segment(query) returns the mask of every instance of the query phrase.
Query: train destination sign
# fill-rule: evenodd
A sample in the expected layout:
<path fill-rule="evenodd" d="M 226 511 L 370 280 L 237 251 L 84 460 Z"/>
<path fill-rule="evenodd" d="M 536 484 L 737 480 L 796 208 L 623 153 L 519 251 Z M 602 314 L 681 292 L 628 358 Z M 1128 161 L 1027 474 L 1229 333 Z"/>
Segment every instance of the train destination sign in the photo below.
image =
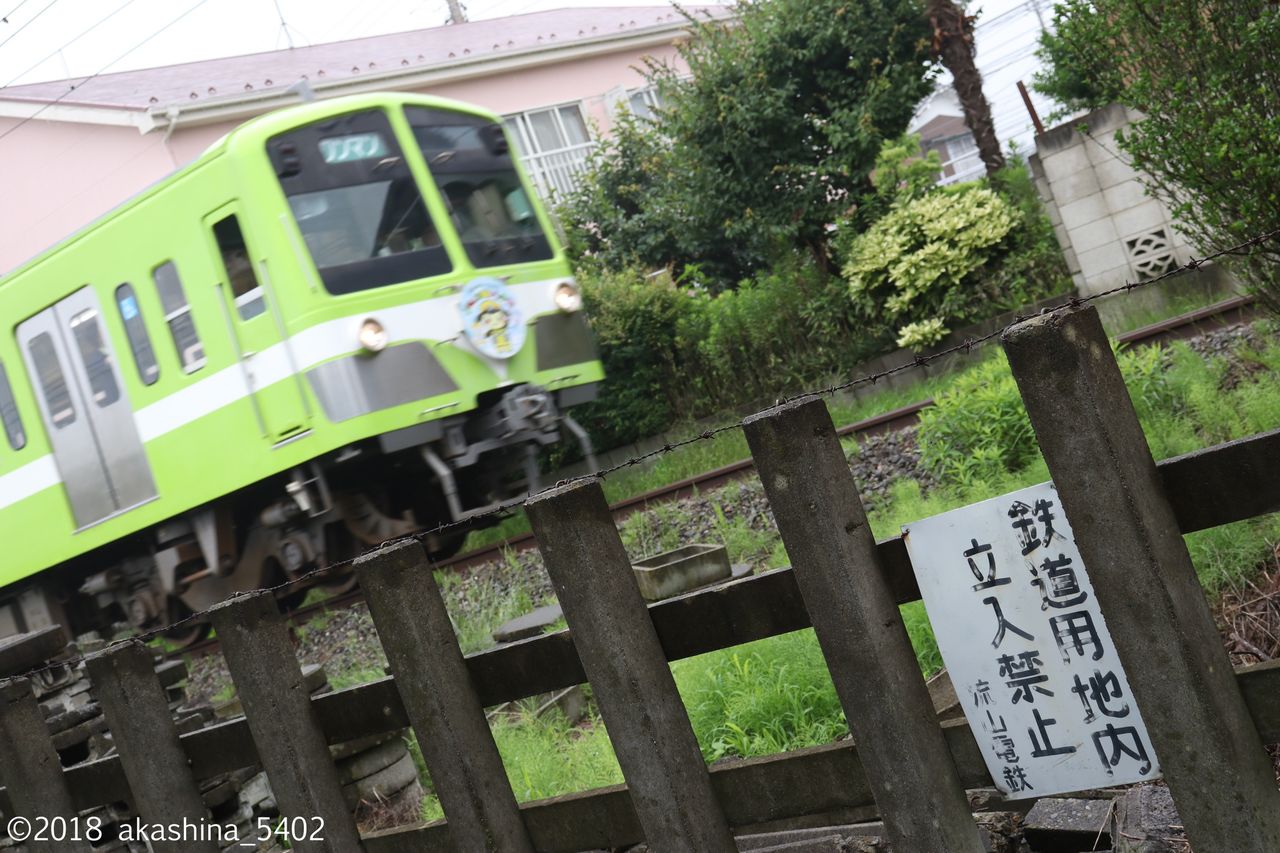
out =
<path fill-rule="evenodd" d="M 373 132 L 327 138 L 319 140 L 319 146 L 323 160 L 329 164 L 350 162 L 369 159 L 381 158 L 387 156 L 388 150 L 385 142 L 380 134 Z"/>
<path fill-rule="evenodd" d="M 1046 483 L 915 522 L 902 530 L 937 642 L 968 721 L 997 788 L 1012 798 L 1042 796 L 1149 780 L 1160 776 L 1155 753 L 1103 618 L 1054 486 Z"/>

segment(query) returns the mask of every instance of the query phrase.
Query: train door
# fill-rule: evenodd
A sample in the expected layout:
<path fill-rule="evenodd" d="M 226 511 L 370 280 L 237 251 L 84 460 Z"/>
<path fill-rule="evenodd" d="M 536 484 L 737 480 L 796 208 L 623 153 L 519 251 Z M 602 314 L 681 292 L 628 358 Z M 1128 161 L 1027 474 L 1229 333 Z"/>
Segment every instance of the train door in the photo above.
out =
<path fill-rule="evenodd" d="M 102 323 L 98 299 L 91 288 L 85 287 L 22 323 L 17 328 L 18 343 L 34 385 L 42 417 L 53 451 L 54 458 L 78 527 L 84 527 L 157 496 L 154 481 L 125 390 Z"/>
<path fill-rule="evenodd" d="M 309 419 L 309 413 L 292 353 L 270 285 L 266 261 L 257 261 L 241 228 L 235 206 L 229 204 L 204 218 L 220 270 L 221 303 L 228 327 L 252 395 L 252 399 L 264 436 L 275 442 L 284 441 L 303 432 Z"/>

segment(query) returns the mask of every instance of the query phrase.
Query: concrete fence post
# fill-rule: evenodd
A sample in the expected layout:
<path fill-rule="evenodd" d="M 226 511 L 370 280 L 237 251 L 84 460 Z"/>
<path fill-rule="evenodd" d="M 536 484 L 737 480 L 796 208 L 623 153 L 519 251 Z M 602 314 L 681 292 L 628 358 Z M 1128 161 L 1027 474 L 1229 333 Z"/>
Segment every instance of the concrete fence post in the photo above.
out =
<path fill-rule="evenodd" d="M 789 403 L 746 419 L 744 430 L 802 596 L 838 694 L 893 850 L 916 853 L 977 853 L 984 848 L 913 651 L 894 596 L 888 584 L 861 500 L 828 410 L 819 398 Z"/>
<path fill-rule="evenodd" d="M 0 680 L 0 777 L 3 781 L 17 817 L 25 818 L 30 835 L 38 831 L 40 818 L 62 818 L 70 821 L 77 815 L 58 756 L 51 741 L 44 717 L 40 710 L 28 679 L 20 677 Z M 91 844 L 86 840 L 44 841 L 44 848 L 59 853 L 91 853 Z"/>
<path fill-rule="evenodd" d="M 290 840 L 292 849 L 310 853 L 349 853 L 362 849 L 355 821 L 344 800 L 339 779 L 286 628 L 273 595 L 264 590 L 235 597 L 212 608 L 210 615 L 233 681 L 241 701 L 250 732 L 282 815 L 313 826 L 323 820 L 322 831 Z"/>
<path fill-rule="evenodd" d="M 458 850 L 533 851 L 532 845 L 491 732 L 453 630 L 452 624 L 422 545 L 414 539 L 388 545 L 355 561 L 355 570 L 403 702 L 446 816 L 452 841 Z"/>
<path fill-rule="evenodd" d="M 529 501 L 524 505 L 581 660 L 597 700 L 648 844 L 655 850 L 706 853 L 737 851 L 724 814 L 715 796 L 704 761 L 598 479 L 594 478 L 556 487 Z"/>
<path fill-rule="evenodd" d="M 130 641 L 110 648 L 88 658 L 86 663 L 95 695 L 102 706 L 140 817 L 147 825 L 199 824 L 210 819 L 184 751 L 164 691 L 156 674 L 152 652 L 142 642 Z M 156 853 L 219 853 L 219 845 L 211 840 L 151 840 Z"/>
<path fill-rule="evenodd" d="M 1003 344 L 1042 451 L 1090 575 L 1101 608 L 1189 838 L 1197 853 L 1274 853 L 1280 849 L 1280 793 L 1254 723 L 1243 700 L 1174 515 L 1096 309 L 1089 307 L 1038 316 L 1004 332 Z"/>

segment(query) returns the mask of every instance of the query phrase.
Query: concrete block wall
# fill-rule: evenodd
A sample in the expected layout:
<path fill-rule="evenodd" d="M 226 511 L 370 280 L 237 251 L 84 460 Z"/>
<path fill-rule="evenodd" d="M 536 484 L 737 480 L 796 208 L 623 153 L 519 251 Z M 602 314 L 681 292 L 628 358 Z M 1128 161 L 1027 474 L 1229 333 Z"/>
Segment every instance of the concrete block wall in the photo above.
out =
<path fill-rule="evenodd" d="M 1046 206 L 1079 294 L 1087 296 L 1125 283 L 1150 278 L 1188 261 L 1192 251 L 1184 236 L 1175 229 L 1171 213 L 1160 200 L 1147 195 L 1136 172 L 1116 144 L 1116 132 L 1131 122 L 1132 116 L 1123 107 L 1112 105 L 1052 129 L 1037 137 L 1037 151 L 1029 160 L 1036 186 Z"/>

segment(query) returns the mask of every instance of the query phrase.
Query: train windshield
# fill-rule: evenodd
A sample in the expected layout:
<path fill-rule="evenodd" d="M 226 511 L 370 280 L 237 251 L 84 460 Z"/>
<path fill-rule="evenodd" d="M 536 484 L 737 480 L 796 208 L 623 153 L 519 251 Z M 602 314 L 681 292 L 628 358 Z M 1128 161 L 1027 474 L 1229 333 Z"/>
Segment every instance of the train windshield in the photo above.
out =
<path fill-rule="evenodd" d="M 451 271 L 451 264 L 384 112 L 373 110 L 328 119 L 271 138 L 267 148 L 295 219 L 327 291 L 342 294 L 443 274 Z"/>
<path fill-rule="evenodd" d="M 457 231 L 471 262 L 477 267 L 491 267 L 549 259 L 554 255 L 514 164 L 502 127 L 482 118 L 462 113 L 418 107 L 406 107 L 405 113 L 428 166 L 448 205 Z"/>

